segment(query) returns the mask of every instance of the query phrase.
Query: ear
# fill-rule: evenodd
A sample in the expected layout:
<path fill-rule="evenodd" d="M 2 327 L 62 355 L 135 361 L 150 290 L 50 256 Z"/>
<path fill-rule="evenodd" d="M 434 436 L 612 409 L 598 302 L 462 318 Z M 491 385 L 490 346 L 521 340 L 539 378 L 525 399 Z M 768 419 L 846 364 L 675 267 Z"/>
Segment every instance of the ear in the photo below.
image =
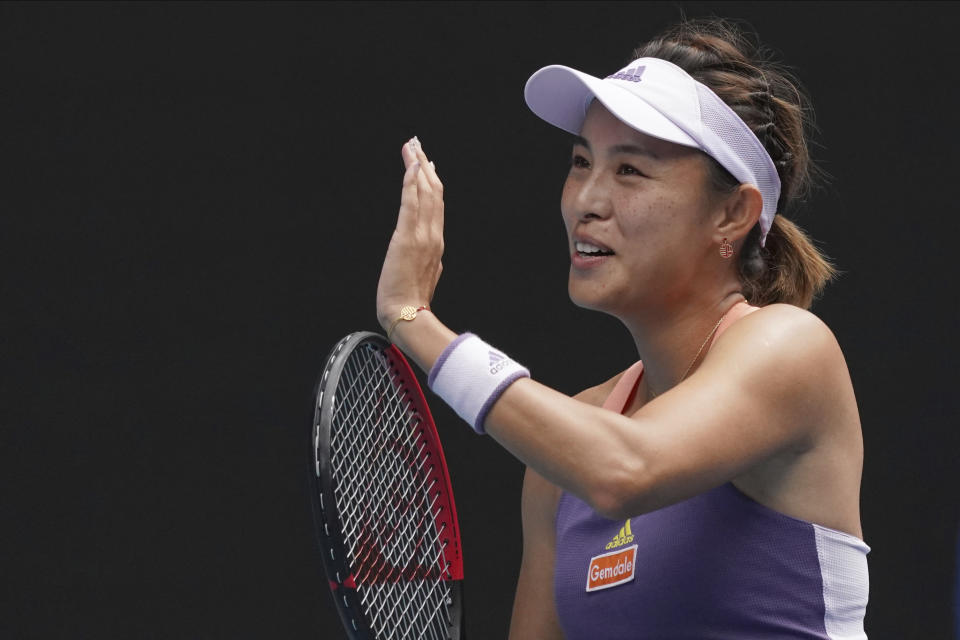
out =
<path fill-rule="evenodd" d="M 755 185 L 741 184 L 731 193 L 724 198 L 714 217 L 715 241 L 718 245 L 725 238 L 731 243 L 735 245 L 744 238 L 757 223 L 762 211 L 762 195 Z"/>

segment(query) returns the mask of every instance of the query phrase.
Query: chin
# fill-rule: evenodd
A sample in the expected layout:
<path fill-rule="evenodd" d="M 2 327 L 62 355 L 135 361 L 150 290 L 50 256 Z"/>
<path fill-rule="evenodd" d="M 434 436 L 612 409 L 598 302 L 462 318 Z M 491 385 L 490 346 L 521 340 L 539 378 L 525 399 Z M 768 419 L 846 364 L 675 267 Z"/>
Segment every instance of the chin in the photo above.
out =
<path fill-rule="evenodd" d="M 598 282 L 576 276 L 572 271 L 568 283 L 568 296 L 573 304 L 584 309 L 600 312 L 622 320 L 630 317 L 632 308 L 637 304 L 636 291 L 624 286 L 615 286 L 609 282 Z"/>
<path fill-rule="evenodd" d="M 586 309 L 604 312 L 609 310 L 605 300 L 606 296 L 602 295 L 597 291 L 595 286 L 585 282 L 577 280 L 571 275 L 568 285 L 568 294 L 571 301 L 577 306 Z"/>

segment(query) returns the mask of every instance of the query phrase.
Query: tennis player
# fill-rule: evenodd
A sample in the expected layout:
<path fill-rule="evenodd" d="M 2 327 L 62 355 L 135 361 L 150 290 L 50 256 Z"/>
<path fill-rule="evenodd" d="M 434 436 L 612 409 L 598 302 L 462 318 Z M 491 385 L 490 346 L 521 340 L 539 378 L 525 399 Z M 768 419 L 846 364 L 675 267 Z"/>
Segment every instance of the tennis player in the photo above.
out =
<path fill-rule="evenodd" d="M 573 398 L 535 382 L 523 366 L 474 334 L 453 334 L 429 308 L 443 253 L 443 186 L 417 138 L 404 145 L 405 174 L 397 226 L 385 258 L 378 291 L 378 318 L 392 340 L 429 373 L 429 386 L 479 432 L 491 436 L 527 465 L 522 501 L 524 544 L 510 638 L 864 638 L 863 621 L 868 596 L 867 545 L 862 541 L 859 500 L 863 448 L 858 410 L 844 357 L 832 333 L 808 308 L 833 271 L 804 233 L 782 215 L 803 196 L 811 168 L 805 134 L 809 105 L 793 80 L 731 25 L 718 20 L 683 23 L 636 50 L 629 64 L 602 79 L 559 65 L 534 72 L 525 89 L 526 102 L 539 117 L 573 135 L 571 163 L 560 201 L 571 254 L 569 293 L 575 304 L 618 317 L 632 335 L 641 361 Z"/>

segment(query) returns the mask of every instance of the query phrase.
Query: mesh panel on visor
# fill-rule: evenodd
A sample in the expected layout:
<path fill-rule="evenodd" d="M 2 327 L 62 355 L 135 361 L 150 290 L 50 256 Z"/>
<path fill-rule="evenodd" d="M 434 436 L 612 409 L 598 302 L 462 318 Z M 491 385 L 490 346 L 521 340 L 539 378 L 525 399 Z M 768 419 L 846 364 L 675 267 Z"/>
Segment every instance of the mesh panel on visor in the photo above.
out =
<path fill-rule="evenodd" d="M 755 184 L 763 196 L 763 209 L 760 221 L 763 238 L 768 233 L 777 209 L 781 185 L 776 169 L 769 156 L 762 147 L 758 148 L 758 141 L 754 134 L 732 109 L 703 84 L 696 82 L 701 121 L 704 126 L 704 149 L 741 182 Z"/>

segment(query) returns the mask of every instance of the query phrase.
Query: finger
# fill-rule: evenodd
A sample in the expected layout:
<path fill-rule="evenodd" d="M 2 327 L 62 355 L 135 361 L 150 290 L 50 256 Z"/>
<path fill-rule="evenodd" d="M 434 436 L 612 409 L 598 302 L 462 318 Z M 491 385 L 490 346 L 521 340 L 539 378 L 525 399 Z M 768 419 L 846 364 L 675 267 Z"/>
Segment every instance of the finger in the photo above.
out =
<path fill-rule="evenodd" d="M 401 150 L 401 154 L 405 168 L 409 168 L 411 164 L 418 161 L 417 154 L 417 149 L 419 145 L 419 140 L 415 136 L 406 142 L 405 142 Z"/>
<path fill-rule="evenodd" d="M 415 136 L 412 140 L 413 144 L 412 148 L 415 152 L 416 158 L 421 164 L 432 188 L 438 191 L 442 191 L 442 183 L 437 175 L 435 165 L 427 156 L 418 138 Z"/>
<path fill-rule="evenodd" d="M 408 166 L 404 176 L 401 194 L 401 202 L 396 230 L 408 232 L 413 232 L 418 224 L 420 207 L 418 189 L 418 176 L 421 172 L 419 163 L 415 161 Z"/>
<path fill-rule="evenodd" d="M 435 213 L 432 220 L 437 232 L 442 236 L 444 224 L 444 217 L 445 205 L 443 197 L 443 185 L 436 173 L 435 165 L 432 161 L 428 163 L 429 170 L 424 172 L 427 174 L 432 186 L 432 192 L 435 198 L 437 204 Z"/>
<path fill-rule="evenodd" d="M 420 170 L 417 176 L 418 194 L 418 205 L 417 224 L 425 225 L 436 235 L 442 239 L 444 219 L 443 214 L 443 185 L 436 173 L 435 164 L 428 160 L 418 136 L 414 136 L 409 142 L 405 150 L 413 153 L 416 160 L 420 165 Z"/>
<path fill-rule="evenodd" d="M 428 165 L 420 164 L 420 170 L 417 175 L 417 196 L 418 196 L 420 223 L 432 224 L 437 213 L 437 209 L 442 206 L 442 194 L 438 194 L 431 183 L 428 173 L 430 170 Z"/>
<path fill-rule="evenodd" d="M 420 205 L 417 224 L 420 229 L 427 232 L 431 243 L 439 247 L 442 253 L 443 233 L 444 204 L 442 195 L 433 190 L 426 175 L 427 171 L 422 168 L 417 177 L 418 187 L 418 196 Z"/>
<path fill-rule="evenodd" d="M 443 193 L 443 184 L 438 175 L 434 161 L 430 161 L 424 166 L 429 168 L 425 171 L 432 187 L 436 192 Z"/>
<path fill-rule="evenodd" d="M 417 155 L 421 165 L 421 170 L 418 176 L 418 195 L 421 206 L 421 217 L 426 214 L 426 218 L 420 221 L 430 225 L 433 230 L 442 233 L 443 219 L 443 186 L 436 173 L 434 161 L 429 161 L 421 146 L 418 146 Z M 429 203 L 429 211 L 426 210 Z"/>

